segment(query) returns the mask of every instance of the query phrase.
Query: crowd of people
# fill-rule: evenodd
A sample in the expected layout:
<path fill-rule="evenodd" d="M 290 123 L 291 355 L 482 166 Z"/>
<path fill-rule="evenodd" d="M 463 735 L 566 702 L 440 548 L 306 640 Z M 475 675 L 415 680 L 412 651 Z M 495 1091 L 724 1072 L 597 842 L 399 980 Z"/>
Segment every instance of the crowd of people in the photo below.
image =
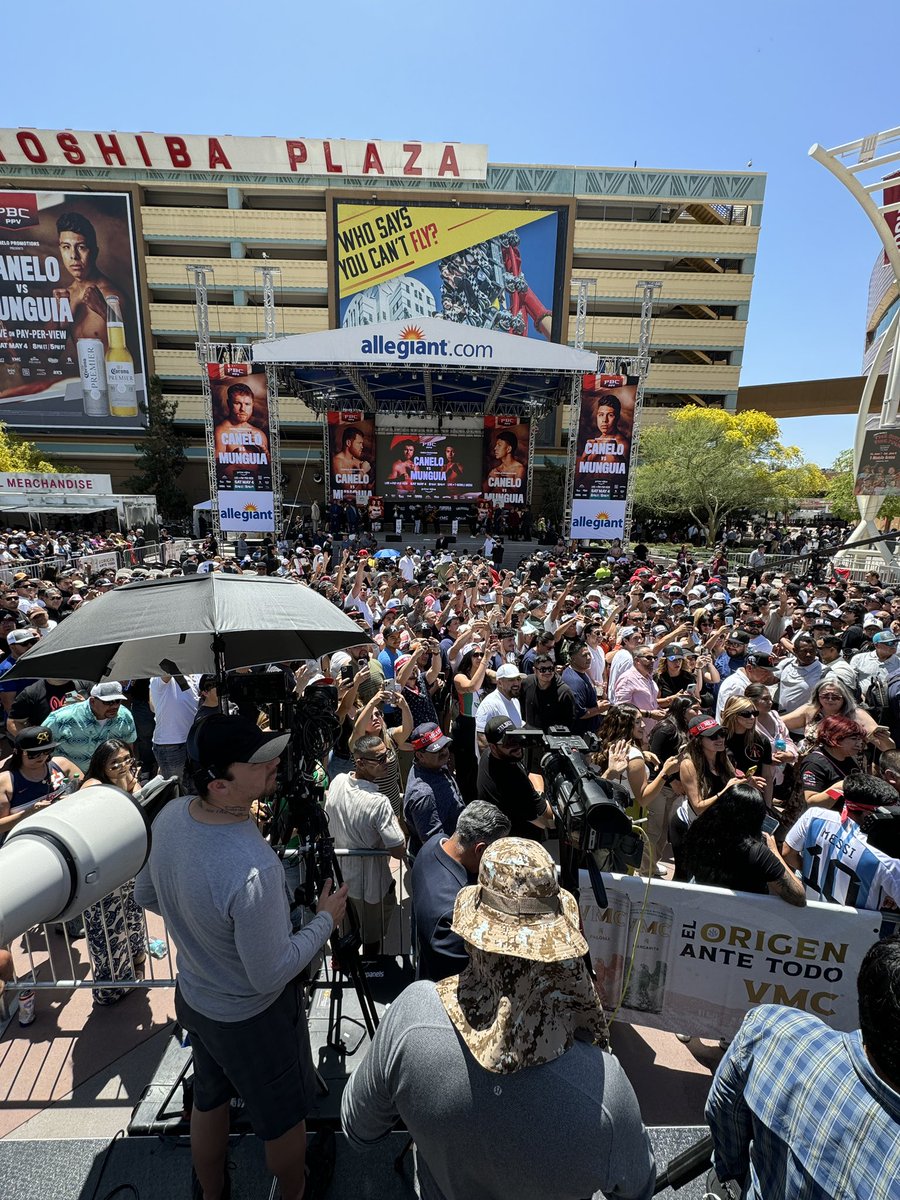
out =
<path fill-rule="evenodd" d="M 286 1197 L 315 1196 L 329 1173 L 327 1138 L 304 1168 L 305 1120 L 312 1092 L 302 1044 L 288 1080 L 274 1047 L 285 1026 L 305 1026 L 294 980 L 351 912 L 365 956 L 384 952 L 398 917 L 397 860 L 409 866 L 419 981 L 395 1003 L 344 1097 L 344 1130 L 360 1146 L 381 1138 L 401 1116 L 419 1147 L 419 1184 L 425 1197 L 613 1195 L 644 1198 L 653 1192 L 654 1160 L 629 1082 L 609 1053 L 606 1019 L 581 956 L 587 950 L 567 893 L 556 883 L 553 790 L 517 729 L 562 729 L 587 740 L 587 762 L 636 819 L 645 818 L 643 876 L 773 895 L 797 907 L 812 899 L 878 910 L 900 904 L 900 656 L 900 596 L 873 572 L 860 584 L 837 572 L 806 578 L 770 567 L 764 542 L 750 564 L 732 570 L 726 541 L 711 555 L 687 547 L 656 563 L 643 548 L 555 546 L 510 561 L 442 546 L 385 558 L 360 536 L 346 544 L 309 536 L 224 548 L 211 540 L 162 566 L 102 571 L 87 579 L 59 565 L 0 590 L 0 697 L 11 754 L 0 777 L 0 835 L 35 807 L 95 781 L 131 789 L 155 771 L 183 780 L 186 797 L 162 809 L 148 866 L 118 897 L 112 919 L 121 936 L 96 1002 L 114 1000 L 118 966 L 140 967 L 146 949 L 133 917 L 138 905 L 162 913 L 179 952 L 178 1012 L 195 1045 L 194 1161 L 200 1193 L 210 1200 L 223 1195 L 229 1088 L 238 1088 Z M 322 688 L 333 698 L 335 741 L 316 769 L 335 846 L 350 851 L 343 888 L 324 890 L 317 917 L 296 929 L 282 864 L 256 828 L 288 737 L 265 731 L 264 714 L 252 705 L 222 712 L 212 676 L 113 682 L 3 679 L 33 643 L 79 607 L 136 578 L 193 571 L 245 571 L 291 577 L 340 607 L 358 625 L 359 642 L 318 661 L 261 665 L 253 671 L 287 671 L 299 700 Z M 861 1041 L 851 1055 L 859 1082 L 851 1102 L 860 1127 L 885 1128 L 884 1160 L 900 1166 L 900 1095 L 900 952 L 890 940 L 871 950 Z M 789 1018 L 764 1006 L 753 1013 L 719 1066 L 709 1111 L 721 1171 L 752 1180 L 747 1195 L 842 1195 L 840 1191 L 767 1190 L 775 1167 L 758 1159 L 760 1112 L 740 1093 L 770 1037 L 790 1039 Z M 529 1134 L 529 1125 L 545 1119 L 547 1100 L 578 1134 L 579 1154 L 553 1155 Z M 785 1131 L 784 1178 L 814 1170 Z M 805 1039 L 836 1037 L 814 1018 L 803 1018 Z M 100 914 L 84 914 L 90 953 L 95 942 Z M 484 1123 L 476 1143 L 467 1116 L 473 1105 Z M 887 975 L 894 983 L 876 1002 L 870 990 Z M 502 1111 L 490 1101 L 498 1086 L 509 1099 Z"/>

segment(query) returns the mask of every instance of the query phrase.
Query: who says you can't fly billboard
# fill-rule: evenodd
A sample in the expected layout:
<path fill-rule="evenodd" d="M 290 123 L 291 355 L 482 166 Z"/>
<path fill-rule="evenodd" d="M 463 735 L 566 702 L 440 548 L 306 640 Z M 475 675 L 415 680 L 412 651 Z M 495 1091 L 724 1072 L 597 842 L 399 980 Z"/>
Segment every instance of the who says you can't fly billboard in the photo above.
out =
<path fill-rule="evenodd" d="M 346 327 L 434 317 L 519 336 L 561 341 L 566 303 L 563 289 L 569 206 L 530 208 L 479 207 L 462 204 L 375 203 L 363 204 L 335 198 L 332 216 L 332 263 L 339 326 Z"/>
<path fill-rule="evenodd" d="M 274 510 L 273 467 L 270 444 L 270 420 L 266 372 L 264 365 L 208 363 L 207 368 L 211 388 L 215 451 L 216 496 L 212 500 L 218 507 L 220 527 L 225 532 L 246 531 L 272 532 L 275 528 Z"/>
<path fill-rule="evenodd" d="M 584 374 L 582 381 L 570 538 L 585 540 L 609 540 L 623 536 L 638 378 L 629 376 Z"/>
<path fill-rule="evenodd" d="M 0 191 L 0 419 L 12 428 L 65 428 L 131 431 L 145 426 L 145 370 L 130 195 L 126 193 Z"/>

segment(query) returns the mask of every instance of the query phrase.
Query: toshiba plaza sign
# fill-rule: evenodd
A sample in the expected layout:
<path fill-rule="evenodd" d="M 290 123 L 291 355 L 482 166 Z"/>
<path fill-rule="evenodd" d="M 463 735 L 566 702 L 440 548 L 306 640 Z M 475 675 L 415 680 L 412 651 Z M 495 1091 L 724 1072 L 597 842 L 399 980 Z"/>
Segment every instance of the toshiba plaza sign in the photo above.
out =
<path fill-rule="evenodd" d="M 0 173 L 4 164 L 12 166 L 174 170 L 268 175 L 287 174 L 380 178 L 485 180 L 487 165 L 487 146 L 438 142 L 223 136 L 31 129 L 0 129 Z"/>

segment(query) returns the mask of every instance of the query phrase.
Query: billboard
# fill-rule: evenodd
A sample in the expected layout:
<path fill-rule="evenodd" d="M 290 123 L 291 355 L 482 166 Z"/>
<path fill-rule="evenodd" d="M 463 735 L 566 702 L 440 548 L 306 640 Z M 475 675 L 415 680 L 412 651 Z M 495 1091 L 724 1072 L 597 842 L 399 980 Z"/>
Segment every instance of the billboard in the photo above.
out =
<path fill-rule="evenodd" d="M 106 432 L 133 431 L 146 425 L 145 367 L 130 195 L 121 193 L 44 191 L 0 191 L 0 419 L 12 428 L 98 429 Z"/>
<path fill-rule="evenodd" d="M 459 323 L 528 337 L 562 341 L 566 303 L 564 277 L 568 207 L 510 208 L 439 204 L 387 203 L 362 204 L 338 199 L 334 200 L 332 257 L 338 326 L 344 327 L 439 317 Z"/>
<path fill-rule="evenodd" d="M 212 500 L 218 507 L 220 526 L 223 532 L 248 531 L 275 532 L 274 512 L 273 467 L 270 447 L 269 408 L 265 367 L 258 364 L 231 364 L 209 363 L 207 367 L 211 389 L 215 452 L 216 495 Z"/>
<path fill-rule="evenodd" d="M 361 411 L 328 411 L 327 417 L 329 444 L 329 494 L 332 499 L 341 501 L 349 499 L 360 505 L 368 506 L 375 493 L 375 427 L 374 418 L 365 417 Z"/>
<path fill-rule="evenodd" d="M 476 434 L 433 434 L 427 433 L 395 434 L 378 432 L 376 440 L 377 492 L 386 500 L 438 502 L 459 501 L 468 502 L 481 496 L 482 461 L 482 438 Z"/>
<path fill-rule="evenodd" d="M 621 375 L 601 375 L 585 374 L 582 383 L 570 537 L 574 539 L 607 540 L 623 536 L 638 378 Z"/>
<path fill-rule="evenodd" d="M 854 484 L 854 491 L 857 496 L 891 496 L 900 494 L 900 427 L 881 429 L 877 428 L 867 428 Z"/>
<path fill-rule="evenodd" d="M 482 498 L 495 506 L 524 507 L 527 501 L 528 462 L 530 439 L 530 424 L 514 415 L 489 414 L 484 417 Z"/>

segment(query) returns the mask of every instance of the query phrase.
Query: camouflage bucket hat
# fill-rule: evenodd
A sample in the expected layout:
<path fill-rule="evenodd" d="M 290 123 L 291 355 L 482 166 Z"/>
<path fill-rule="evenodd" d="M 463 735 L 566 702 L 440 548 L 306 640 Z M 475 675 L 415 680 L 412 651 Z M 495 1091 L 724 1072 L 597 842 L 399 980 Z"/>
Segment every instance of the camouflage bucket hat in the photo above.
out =
<path fill-rule="evenodd" d="M 541 962 L 556 962 L 581 957 L 589 948 L 579 929 L 579 911 L 574 897 L 558 885 L 554 863 L 547 851 L 535 841 L 519 838 L 502 838 L 490 845 L 482 857 L 478 884 L 461 889 L 456 900 L 451 928 L 467 942 L 485 951 Z"/>

